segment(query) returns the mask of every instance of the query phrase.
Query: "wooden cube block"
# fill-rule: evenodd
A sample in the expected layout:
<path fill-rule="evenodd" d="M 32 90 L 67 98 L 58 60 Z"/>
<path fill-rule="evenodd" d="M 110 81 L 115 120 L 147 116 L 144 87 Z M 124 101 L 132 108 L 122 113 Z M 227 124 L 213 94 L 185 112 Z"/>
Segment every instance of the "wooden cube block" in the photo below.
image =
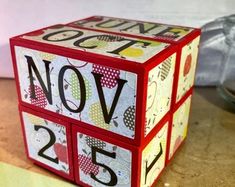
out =
<path fill-rule="evenodd" d="M 77 184 L 84 186 L 111 186 L 134 187 L 140 186 L 145 187 L 153 186 L 165 166 L 166 150 L 169 119 L 168 117 L 159 127 L 158 132 L 146 142 L 146 143 L 139 147 L 130 145 L 107 136 L 105 136 L 78 126 L 73 124 L 73 135 L 74 159 L 75 177 Z"/>
<path fill-rule="evenodd" d="M 15 37 L 11 39 L 11 45 L 15 75 L 17 83 L 19 102 L 23 105 L 34 109 L 40 112 L 47 113 L 54 116 L 76 125 L 78 124 L 84 128 L 88 128 L 106 136 L 112 136 L 119 140 L 138 146 L 144 143 L 147 136 L 151 133 L 156 133 L 157 126 L 170 109 L 172 94 L 172 90 L 174 79 L 177 46 L 167 43 L 149 40 L 110 34 L 65 26 L 61 25 L 57 25 Z"/>
<path fill-rule="evenodd" d="M 154 186 L 166 163 L 170 161 L 178 148 L 186 137 L 188 120 L 197 58 L 200 30 L 192 28 L 155 23 L 98 16 L 94 16 L 64 25 L 55 25 L 14 37 L 10 39 L 14 70 L 19 100 L 22 125 L 28 157 L 36 163 L 70 180 L 74 180 L 77 184 L 85 186 L 98 186 L 145 187 Z"/>
<path fill-rule="evenodd" d="M 192 89 L 190 89 L 188 93 L 184 96 L 179 104 L 175 106 L 175 107 L 172 112 L 170 125 L 169 130 L 168 141 L 168 145 L 167 152 L 168 150 L 167 157 L 167 161 L 166 161 L 168 164 L 173 157 L 176 152 L 182 144 L 184 141 L 187 135 L 188 124 L 190 111 L 191 106 L 192 94 Z"/>
<path fill-rule="evenodd" d="M 22 106 L 19 107 L 20 112 L 21 122 L 24 139 L 26 149 L 26 153 L 29 159 L 31 159 L 34 163 L 39 165 L 63 177 L 73 181 L 74 179 L 73 168 L 72 151 L 71 128 L 69 124 L 54 117 L 49 116 L 42 113 L 37 112 Z"/>
<path fill-rule="evenodd" d="M 190 90 L 194 83 L 195 72 L 198 53 L 198 48 L 200 36 L 200 30 L 194 28 L 158 23 L 139 21 L 120 18 L 109 17 L 101 16 L 93 16 L 88 18 L 69 23 L 68 25 L 76 27 L 89 29 L 102 31 L 110 33 L 116 33 L 128 36 L 133 36 L 146 39 L 152 39 L 158 41 L 168 42 L 172 44 L 176 44 L 178 46 L 176 67 L 175 76 L 176 81 L 175 81 L 172 101 L 173 105 L 181 100 L 180 99 Z"/>

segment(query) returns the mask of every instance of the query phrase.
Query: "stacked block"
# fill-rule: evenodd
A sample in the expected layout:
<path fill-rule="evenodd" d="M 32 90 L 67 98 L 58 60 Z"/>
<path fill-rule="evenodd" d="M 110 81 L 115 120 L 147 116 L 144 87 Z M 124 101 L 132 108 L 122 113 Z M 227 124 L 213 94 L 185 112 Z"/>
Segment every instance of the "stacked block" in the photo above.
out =
<path fill-rule="evenodd" d="M 27 155 L 35 163 L 82 186 L 120 186 L 124 187 L 153 186 L 166 165 L 171 159 L 178 148 L 186 137 L 188 120 L 196 65 L 200 30 L 191 28 L 97 16 L 73 22 L 66 25 L 59 24 L 14 37 L 10 41 L 15 75 L 19 100 L 19 108 Z"/>

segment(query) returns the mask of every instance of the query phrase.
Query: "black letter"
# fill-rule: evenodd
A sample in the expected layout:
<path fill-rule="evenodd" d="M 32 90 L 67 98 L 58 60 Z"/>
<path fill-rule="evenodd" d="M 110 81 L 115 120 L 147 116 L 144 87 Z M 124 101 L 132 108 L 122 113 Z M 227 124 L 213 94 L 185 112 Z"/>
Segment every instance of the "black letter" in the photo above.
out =
<path fill-rule="evenodd" d="M 97 45 L 89 46 L 82 46 L 79 44 L 89 39 L 98 37 L 99 36 L 103 36 L 103 35 L 95 35 L 91 36 L 85 37 L 81 39 L 74 42 L 74 46 L 80 47 L 83 48 L 93 49 L 97 47 Z M 105 36 L 106 36 L 105 34 L 104 37 Z"/>
<path fill-rule="evenodd" d="M 67 109 L 72 112 L 77 113 L 81 112 L 83 109 L 85 105 L 86 99 L 86 92 L 85 83 L 83 78 L 81 74 L 75 67 L 71 66 L 65 66 L 63 67 L 62 67 L 59 73 L 59 77 L 58 82 L 59 92 L 61 100 L 66 109 Z M 76 109 L 71 109 L 68 105 L 65 98 L 64 91 L 63 80 L 65 72 L 68 68 L 69 69 L 75 72 L 77 76 L 79 81 L 81 97 L 80 98 L 80 106 Z"/>
<path fill-rule="evenodd" d="M 109 113 L 108 113 L 106 104 L 103 91 L 101 84 L 101 79 L 103 76 L 103 75 L 92 72 L 93 75 L 95 80 L 98 93 L 102 110 L 104 118 L 105 123 L 109 124 L 111 120 L 115 109 L 119 98 L 123 87 L 127 80 L 120 79 L 116 79 L 118 83 L 118 85 L 112 104 Z"/>
<path fill-rule="evenodd" d="M 174 39 L 179 37 L 181 35 L 178 35 L 182 32 L 180 31 L 175 31 L 175 32 L 171 30 L 175 28 L 171 27 L 170 27 L 162 31 L 155 35 L 156 37 L 161 36 L 159 37 L 163 36 L 167 37 L 169 36 L 164 34 L 168 33 L 166 32 L 173 33 L 173 36 L 171 33 L 170 38 L 174 38 Z M 178 28 L 176 29 L 181 29 L 183 31 L 187 31 L 190 29 L 184 28 L 186 29 L 182 28 Z"/>
<path fill-rule="evenodd" d="M 82 48 L 93 49 L 99 46 L 97 45 L 89 46 L 91 45 L 87 46 L 84 46 L 80 45 L 81 43 L 92 38 L 102 37 L 101 38 L 103 37 L 111 40 L 115 37 L 111 35 L 95 35 L 91 36 L 85 37 L 81 39 L 74 42 L 74 46 L 80 47 Z M 124 39 L 121 39 L 118 41 L 122 40 Z"/>
<path fill-rule="evenodd" d="M 111 25 L 112 26 L 102 26 L 105 25 L 107 23 L 112 22 L 117 20 L 113 19 L 110 19 L 108 20 L 107 20 L 103 22 L 96 24 L 97 27 L 104 28 L 112 28 L 120 26 L 129 22 L 126 21 L 123 21 L 119 23 Z"/>
<path fill-rule="evenodd" d="M 137 43 L 143 43 L 145 47 L 146 46 L 147 46 L 151 44 L 151 43 L 143 41 L 134 40 L 128 39 L 124 39 L 122 40 L 126 40 L 130 41 L 130 42 L 124 45 L 119 48 L 114 50 L 115 51 L 110 51 L 107 53 L 112 53 L 118 55 L 119 55 L 120 52 L 124 50 Z"/>
<path fill-rule="evenodd" d="M 27 60 L 28 66 L 28 67 L 30 82 L 31 95 L 30 97 L 34 99 L 37 99 L 35 93 L 35 86 L 33 80 L 32 68 L 40 84 L 47 99 L 50 104 L 52 104 L 52 98 L 51 87 L 50 74 L 50 70 L 49 66 L 51 62 L 46 60 L 43 60 L 43 61 L 45 65 L 46 73 L 47 83 L 48 91 L 45 85 L 37 68 L 31 56 L 25 56 Z"/>
<path fill-rule="evenodd" d="M 139 28 L 139 33 L 145 34 L 145 33 L 149 32 L 149 31 L 154 29 L 155 28 L 159 26 L 157 24 L 153 24 L 153 26 L 147 29 L 145 29 L 145 27 L 144 23 L 137 23 L 124 29 L 120 29 L 123 31 L 127 31 L 132 28 L 137 27 Z"/>
<path fill-rule="evenodd" d="M 155 158 L 149 166 L 147 166 L 147 162 L 146 161 L 146 166 L 145 181 L 145 185 L 147 181 L 147 176 L 150 171 L 155 164 L 159 159 L 163 153 L 162 146 L 161 142 L 160 144 L 160 151 L 156 156 Z"/>
<path fill-rule="evenodd" d="M 104 164 L 102 164 L 98 162 L 97 162 L 96 158 L 96 154 L 97 152 L 101 154 L 105 155 L 114 159 L 116 159 L 116 153 L 114 152 L 108 152 L 104 150 L 98 148 L 94 146 L 91 147 L 92 151 L 91 149 L 92 159 L 92 163 L 93 163 L 101 167 L 102 167 L 108 171 L 110 175 L 110 181 L 106 183 L 96 178 L 96 176 L 91 172 L 90 174 L 91 178 L 100 183 L 104 185 L 111 186 L 115 186 L 117 183 L 117 177 L 113 170 L 109 167 Z"/>
<path fill-rule="evenodd" d="M 84 34 L 82 33 L 84 32 L 77 30 L 61 30 L 63 31 L 59 31 L 51 33 L 50 33 L 42 37 L 44 38 L 41 39 L 52 42 L 57 42 L 69 40 L 79 37 Z M 64 33 L 64 36 L 66 36 L 65 32 L 66 33 L 67 32 L 72 32 L 70 31 L 75 32 L 76 32 L 78 33 L 72 36 L 69 36 L 68 34 L 67 38 L 57 39 L 53 40 L 49 39 L 50 37 L 58 34 Z"/>

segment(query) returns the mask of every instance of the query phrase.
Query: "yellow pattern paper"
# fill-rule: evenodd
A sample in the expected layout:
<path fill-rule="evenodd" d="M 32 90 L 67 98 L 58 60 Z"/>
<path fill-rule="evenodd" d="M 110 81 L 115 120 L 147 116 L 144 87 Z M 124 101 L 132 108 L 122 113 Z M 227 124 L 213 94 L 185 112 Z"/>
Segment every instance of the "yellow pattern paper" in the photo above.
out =
<path fill-rule="evenodd" d="M 169 57 L 150 71 L 148 77 L 147 98 L 146 109 L 146 113 L 145 136 L 149 134 L 151 131 L 166 114 L 170 109 L 171 97 L 172 93 L 172 89 L 174 74 L 175 68 L 176 52 Z"/>
<path fill-rule="evenodd" d="M 141 187 L 147 187 L 151 186 L 165 166 L 166 148 L 168 129 L 168 121 L 162 128 L 144 149 L 142 153 L 141 182 Z"/>
<path fill-rule="evenodd" d="M 183 47 L 182 50 L 180 65 L 179 78 L 177 92 L 177 96 L 176 101 L 178 102 L 193 85 L 194 83 L 195 72 L 196 68 L 198 52 L 198 48 L 200 37 L 199 35 L 198 37 L 194 39 L 194 40 Z"/>
<path fill-rule="evenodd" d="M 191 100 L 191 96 L 187 98 L 187 99 L 179 108 L 174 114 L 173 117 L 173 124 L 170 143 L 170 149 L 169 160 L 185 138 L 187 134 L 188 123 L 190 110 Z"/>

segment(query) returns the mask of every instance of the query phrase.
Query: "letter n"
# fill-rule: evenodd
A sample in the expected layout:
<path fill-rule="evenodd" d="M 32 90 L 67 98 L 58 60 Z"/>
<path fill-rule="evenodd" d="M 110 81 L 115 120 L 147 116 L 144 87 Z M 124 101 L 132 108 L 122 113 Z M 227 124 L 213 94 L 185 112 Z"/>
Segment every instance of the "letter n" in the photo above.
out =
<path fill-rule="evenodd" d="M 52 104 L 52 96 L 51 87 L 50 74 L 50 70 L 49 66 L 51 62 L 46 60 L 43 60 L 45 67 L 46 76 L 47 84 L 47 88 L 45 84 L 46 83 L 44 83 L 39 71 L 38 70 L 36 66 L 32 57 L 28 56 L 25 55 L 26 60 L 27 59 L 30 84 L 31 93 L 30 97 L 34 99 L 38 99 L 36 98 L 35 89 L 33 73 L 33 71 L 36 76 L 36 77 L 40 84 L 49 104 Z"/>

